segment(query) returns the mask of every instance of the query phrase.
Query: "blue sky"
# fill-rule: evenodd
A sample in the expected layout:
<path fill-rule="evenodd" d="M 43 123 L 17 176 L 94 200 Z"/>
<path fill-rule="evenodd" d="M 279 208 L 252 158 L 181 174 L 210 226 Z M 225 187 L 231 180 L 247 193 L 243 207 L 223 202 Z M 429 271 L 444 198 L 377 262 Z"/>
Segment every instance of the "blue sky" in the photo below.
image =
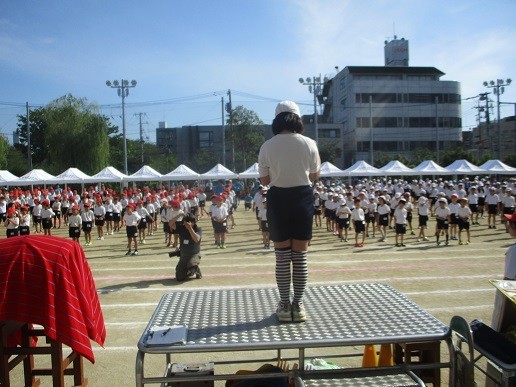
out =
<path fill-rule="evenodd" d="M 488 90 L 482 86 L 484 80 L 516 78 L 516 24 L 514 20 L 516 1 L 508 0 L 363 1 L 353 0 L 189 0 L 185 1 L 165 0 L 135 1 L 131 0 L 49 1 L 4 1 L 0 2 L 0 132 L 10 137 L 16 126 L 18 114 L 24 114 L 24 103 L 40 106 L 68 93 L 98 103 L 105 114 L 121 127 L 121 100 L 114 90 L 105 86 L 105 80 L 136 79 L 138 83 L 127 99 L 126 121 L 128 137 L 136 139 L 140 135 L 136 113 L 144 113 L 144 136 L 153 142 L 158 121 L 166 121 L 169 126 L 196 125 L 217 125 L 221 123 L 221 100 L 231 88 L 233 106 L 242 105 L 256 112 L 264 122 L 270 123 L 277 100 L 292 99 L 301 104 L 302 113 L 311 114 L 313 110 L 307 87 L 298 84 L 298 78 L 319 74 L 333 76 L 337 65 L 342 69 L 348 65 L 384 65 L 383 42 L 395 35 L 409 39 L 410 66 L 434 66 L 447 74 L 441 79 L 461 81 L 463 99 Z M 468 129 L 476 125 L 475 100 L 463 101 L 463 127 Z M 506 88 L 502 101 L 516 102 L 516 83 Z M 513 105 L 502 105 L 502 117 L 515 114 Z"/>

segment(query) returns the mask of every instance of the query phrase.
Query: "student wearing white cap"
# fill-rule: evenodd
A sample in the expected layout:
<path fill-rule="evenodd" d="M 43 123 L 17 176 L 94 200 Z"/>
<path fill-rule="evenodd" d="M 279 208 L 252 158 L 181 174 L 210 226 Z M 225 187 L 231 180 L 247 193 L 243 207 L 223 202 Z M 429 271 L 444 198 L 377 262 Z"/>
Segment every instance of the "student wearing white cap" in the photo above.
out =
<path fill-rule="evenodd" d="M 447 204 L 447 199 L 443 197 L 440 197 L 437 202 L 438 206 L 435 208 L 436 224 L 436 234 L 435 232 L 436 239 L 436 243 L 439 247 L 440 243 L 440 235 L 442 230 L 444 230 L 446 238 L 445 244 L 448 245 L 449 243 L 449 234 L 448 232 L 451 215 L 451 212 Z"/>
<path fill-rule="evenodd" d="M 500 199 L 498 194 L 496 193 L 496 189 L 494 186 L 490 186 L 488 194 L 485 197 L 485 207 L 487 208 L 488 216 L 488 228 L 496 229 L 496 215 L 498 211 L 500 203 Z"/>
<path fill-rule="evenodd" d="M 267 216 L 270 238 L 274 243 L 276 259 L 276 280 L 280 296 L 280 301 L 276 310 L 277 317 L 281 322 L 294 321 L 306 321 L 306 313 L 303 304 L 303 298 L 307 283 L 307 260 L 308 246 L 312 236 L 313 212 L 313 192 L 312 183 L 320 176 L 320 159 L 316 142 L 303 135 L 303 124 L 299 108 L 293 101 L 283 101 L 278 104 L 272 124 L 273 137 L 261 146 L 258 159 L 260 180 L 262 184 L 270 186 L 267 196 Z M 293 286 L 293 299 L 290 298 L 292 282 Z"/>

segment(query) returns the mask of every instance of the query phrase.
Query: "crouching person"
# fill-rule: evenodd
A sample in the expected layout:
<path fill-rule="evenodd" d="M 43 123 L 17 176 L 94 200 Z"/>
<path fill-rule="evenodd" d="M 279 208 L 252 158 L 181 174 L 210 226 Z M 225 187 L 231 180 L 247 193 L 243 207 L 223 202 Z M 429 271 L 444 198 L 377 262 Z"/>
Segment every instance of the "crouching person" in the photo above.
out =
<path fill-rule="evenodd" d="M 184 226 L 179 228 L 179 240 L 180 244 L 179 257 L 179 261 L 176 267 L 176 281 L 183 281 L 190 277 L 194 276 L 198 279 L 203 278 L 199 267 L 201 258 L 200 253 L 200 246 L 202 235 L 202 229 L 197 226 L 195 218 L 187 215 L 183 220 Z M 175 255 L 174 253 L 170 253 L 171 256 Z"/>

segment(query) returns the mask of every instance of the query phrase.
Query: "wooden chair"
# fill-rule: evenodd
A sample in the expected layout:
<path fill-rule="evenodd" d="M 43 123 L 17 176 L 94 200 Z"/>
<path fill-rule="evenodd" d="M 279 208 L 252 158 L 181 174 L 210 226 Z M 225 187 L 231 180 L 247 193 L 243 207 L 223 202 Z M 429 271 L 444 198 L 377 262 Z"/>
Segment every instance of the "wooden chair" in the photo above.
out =
<path fill-rule="evenodd" d="M 83 374 L 83 357 L 73 351 L 66 357 L 64 357 L 62 344 L 46 336 L 43 329 L 33 328 L 29 324 L 11 321 L 0 322 L 0 385 L 3 387 L 11 387 L 10 376 L 10 371 L 23 362 L 24 374 L 24 387 L 35 387 L 40 385 L 40 381 L 36 376 L 52 376 L 53 387 L 65 387 L 65 376 L 69 375 L 73 377 L 73 386 L 87 386 L 87 381 Z M 36 368 L 34 358 L 35 355 L 50 355 L 51 368 Z M 17 346 L 12 346 L 8 345 L 8 339 L 10 335 L 21 333 L 21 345 Z M 34 337 L 45 338 L 38 341 L 38 346 L 31 346 Z M 41 341 L 44 341 L 46 345 L 42 345 Z"/>

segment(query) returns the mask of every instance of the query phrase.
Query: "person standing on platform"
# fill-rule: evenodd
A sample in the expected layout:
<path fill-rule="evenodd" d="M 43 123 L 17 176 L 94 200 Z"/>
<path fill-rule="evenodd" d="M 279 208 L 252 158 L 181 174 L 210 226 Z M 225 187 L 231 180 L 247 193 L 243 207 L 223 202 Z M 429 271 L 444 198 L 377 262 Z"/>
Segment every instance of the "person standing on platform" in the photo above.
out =
<path fill-rule="evenodd" d="M 280 300 L 276 312 L 279 321 L 285 322 L 292 321 L 300 322 L 307 320 L 303 300 L 308 278 L 307 262 L 308 246 L 312 237 L 313 207 L 313 192 L 312 183 L 319 177 L 321 164 L 317 145 L 313 140 L 303 135 L 303 124 L 299 108 L 293 101 L 282 101 L 277 105 L 272 126 L 274 136 L 261 145 L 258 159 L 260 180 L 263 185 L 270 186 L 267 195 L 267 216 L 270 238 L 274 243 L 276 259 L 276 280 L 280 296 Z M 292 302 L 290 296 L 292 282 L 294 292 Z"/>

